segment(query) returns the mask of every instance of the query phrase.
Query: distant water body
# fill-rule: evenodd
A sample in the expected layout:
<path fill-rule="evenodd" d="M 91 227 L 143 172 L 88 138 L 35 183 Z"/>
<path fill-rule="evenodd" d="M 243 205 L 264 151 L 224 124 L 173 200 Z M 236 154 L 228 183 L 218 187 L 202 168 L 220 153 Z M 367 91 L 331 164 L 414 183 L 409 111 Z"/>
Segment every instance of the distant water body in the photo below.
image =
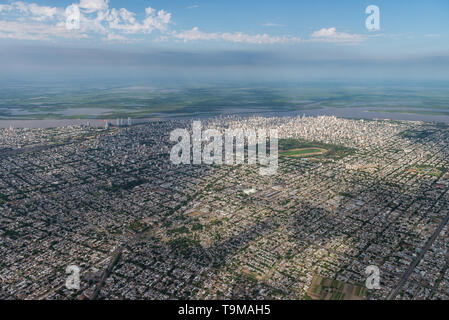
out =
<path fill-rule="evenodd" d="M 50 128 L 72 126 L 87 125 L 88 123 L 92 126 L 97 127 L 104 127 L 106 123 L 106 120 L 92 119 L 47 119 L 43 120 L 0 120 L 0 128 L 10 128 L 11 126 L 14 128 Z M 156 119 L 150 118 L 146 119 L 133 119 L 133 124 L 143 123 L 146 122 L 153 121 Z M 116 125 L 116 119 L 108 119 L 108 123 L 111 125 Z M 127 124 L 127 119 L 124 119 L 124 123 Z"/>
<path fill-rule="evenodd" d="M 280 112 L 272 111 L 262 112 L 258 111 L 250 112 L 245 111 L 239 112 L 234 109 L 230 112 L 223 115 L 234 115 L 249 116 L 253 115 L 268 116 L 296 116 L 300 115 L 313 116 L 318 116 L 322 115 L 349 118 L 404 120 L 411 121 L 440 122 L 445 123 L 449 123 L 449 115 L 434 115 L 418 114 L 396 113 L 383 112 L 379 111 L 373 112 L 369 110 L 376 109 L 372 108 L 325 108 L 309 110 L 303 110 L 291 112 Z M 8 128 L 12 126 L 15 128 L 44 128 L 85 125 L 89 122 L 91 126 L 96 126 L 100 127 L 105 125 L 105 120 L 93 119 L 46 119 L 44 120 L 0 120 L 0 128 Z M 141 123 L 158 120 L 173 119 L 207 118 L 219 115 L 206 113 L 205 114 L 185 115 L 177 115 L 173 114 L 169 116 L 159 118 L 133 119 L 133 123 Z M 111 125 L 116 123 L 116 119 L 109 119 L 108 121 Z"/>

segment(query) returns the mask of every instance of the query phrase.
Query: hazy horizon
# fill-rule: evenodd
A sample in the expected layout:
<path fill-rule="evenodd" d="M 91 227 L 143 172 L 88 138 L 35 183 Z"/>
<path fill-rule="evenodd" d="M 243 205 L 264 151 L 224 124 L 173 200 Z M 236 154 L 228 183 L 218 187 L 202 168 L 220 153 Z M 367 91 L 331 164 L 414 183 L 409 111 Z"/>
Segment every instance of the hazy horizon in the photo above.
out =
<path fill-rule="evenodd" d="M 52 1 L 0 1 L 0 79 L 86 79 L 134 79 L 170 81 L 301 81 L 376 79 L 386 81 L 391 79 L 422 80 L 449 80 L 449 22 L 445 15 L 449 10 L 447 1 L 436 0 L 424 3 L 417 1 L 372 2 L 364 1 L 322 1 L 313 4 L 305 1 L 258 2 L 257 6 L 236 1 L 153 1 L 149 2 L 112 0 Z M 364 11 L 368 5 L 379 5 L 380 30 L 368 30 L 364 23 L 369 15 Z M 79 29 L 70 30 L 66 28 L 66 7 L 76 5 L 80 11 Z"/>

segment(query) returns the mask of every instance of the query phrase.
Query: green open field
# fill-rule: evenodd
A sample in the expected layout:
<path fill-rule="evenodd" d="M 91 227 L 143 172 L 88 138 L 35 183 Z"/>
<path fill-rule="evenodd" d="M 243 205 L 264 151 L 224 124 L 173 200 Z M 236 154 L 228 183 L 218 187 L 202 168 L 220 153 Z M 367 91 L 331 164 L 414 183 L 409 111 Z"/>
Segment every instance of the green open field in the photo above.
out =
<path fill-rule="evenodd" d="M 305 157 L 313 155 L 320 155 L 326 153 L 327 151 L 326 149 L 316 148 L 301 148 L 297 149 L 294 149 L 283 151 L 282 150 L 279 154 L 282 156 L 303 157 Z"/>
<path fill-rule="evenodd" d="M 315 276 L 312 281 L 311 285 L 307 291 L 307 296 L 314 300 L 362 300 L 366 299 L 367 290 L 364 286 L 344 282 L 322 277 L 320 276 Z"/>
<path fill-rule="evenodd" d="M 285 157 L 302 157 L 300 158 L 312 157 L 320 159 L 340 159 L 345 157 L 355 151 L 355 150 L 342 146 L 322 143 L 320 142 L 311 142 L 302 140 L 294 139 L 279 139 L 279 155 Z"/>

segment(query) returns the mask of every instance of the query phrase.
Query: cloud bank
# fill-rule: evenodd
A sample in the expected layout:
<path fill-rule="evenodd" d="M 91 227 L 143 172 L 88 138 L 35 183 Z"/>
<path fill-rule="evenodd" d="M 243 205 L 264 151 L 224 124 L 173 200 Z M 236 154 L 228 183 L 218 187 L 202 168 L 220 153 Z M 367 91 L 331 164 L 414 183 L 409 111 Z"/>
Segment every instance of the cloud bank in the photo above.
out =
<path fill-rule="evenodd" d="M 147 39 L 146 36 L 156 31 L 160 35 L 153 41 L 173 41 L 177 42 L 208 41 L 252 44 L 256 45 L 295 44 L 305 42 L 333 42 L 346 43 L 359 42 L 366 39 L 361 35 L 339 32 L 334 28 L 324 28 L 314 32 L 306 39 L 290 35 L 270 35 L 266 33 L 260 33 L 250 34 L 242 32 L 208 32 L 201 30 L 197 27 L 185 30 L 171 30 L 171 26 L 175 25 L 172 20 L 172 14 L 162 9 L 155 9 L 148 6 L 140 15 L 125 8 L 115 8 L 111 7 L 108 0 L 80 0 L 68 8 L 46 6 L 18 1 L 12 1 L 8 4 L 0 5 L 0 38 L 20 40 L 37 40 L 56 41 L 60 39 L 70 39 L 74 40 L 89 39 L 98 39 L 111 42 L 134 42 Z M 66 27 L 66 22 L 74 10 L 79 11 L 79 27 L 69 31 Z M 267 23 L 263 26 L 280 26 L 272 23 Z"/>
<path fill-rule="evenodd" d="M 109 0 L 82 0 L 71 7 L 79 10 L 79 29 L 73 30 L 66 30 L 67 8 L 43 6 L 32 3 L 27 3 L 20 1 L 15 1 L 5 5 L 0 5 L 0 38 L 5 38 L 23 40 L 50 40 L 58 38 L 87 38 L 98 35 L 104 40 L 133 40 L 133 35 L 148 34 L 156 30 L 166 32 L 171 21 L 171 13 L 149 7 L 145 8 L 145 17 L 140 22 L 136 18 L 136 13 L 129 11 L 125 8 L 109 8 Z"/>
<path fill-rule="evenodd" d="M 291 36 L 271 36 L 267 34 L 259 34 L 251 35 L 240 32 L 236 32 L 232 33 L 226 32 L 208 33 L 200 31 L 198 27 L 194 27 L 193 29 L 180 32 L 175 32 L 171 35 L 175 38 L 181 40 L 185 42 L 189 41 L 208 40 L 219 40 L 227 42 L 261 44 L 296 43 L 300 42 L 302 40 L 300 38 Z"/>

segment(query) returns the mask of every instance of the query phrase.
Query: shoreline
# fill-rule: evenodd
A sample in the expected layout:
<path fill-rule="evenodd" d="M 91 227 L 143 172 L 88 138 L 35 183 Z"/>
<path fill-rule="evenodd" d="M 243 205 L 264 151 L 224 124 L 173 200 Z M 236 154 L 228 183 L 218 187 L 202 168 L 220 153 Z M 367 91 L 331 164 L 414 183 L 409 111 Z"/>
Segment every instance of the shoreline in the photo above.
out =
<path fill-rule="evenodd" d="M 331 108 L 327 108 L 291 111 L 280 111 L 244 112 L 237 112 L 221 114 L 199 114 L 185 115 L 185 114 L 143 118 L 132 119 L 133 124 L 142 124 L 155 121 L 163 121 L 170 120 L 211 118 L 221 116 L 240 116 L 244 117 L 251 116 L 267 116 L 265 117 L 277 116 L 281 117 L 286 116 L 296 116 L 300 115 L 313 116 L 335 116 L 341 118 L 375 120 L 382 120 L 415 121 L 435 123 L 444 123 L 449 124 L 449 115 L 432 115 L 401 113 L 377 112 L 370 110 L 372 108 Z M 110 125 L 115 125 L 117 119 L 20 119 L 0 119 L 0 128 L 34 128 L 52 128 L 70 126 L 87 125 L 88 123 L 93 127 L 103 127 L 107 120 Z"/>

